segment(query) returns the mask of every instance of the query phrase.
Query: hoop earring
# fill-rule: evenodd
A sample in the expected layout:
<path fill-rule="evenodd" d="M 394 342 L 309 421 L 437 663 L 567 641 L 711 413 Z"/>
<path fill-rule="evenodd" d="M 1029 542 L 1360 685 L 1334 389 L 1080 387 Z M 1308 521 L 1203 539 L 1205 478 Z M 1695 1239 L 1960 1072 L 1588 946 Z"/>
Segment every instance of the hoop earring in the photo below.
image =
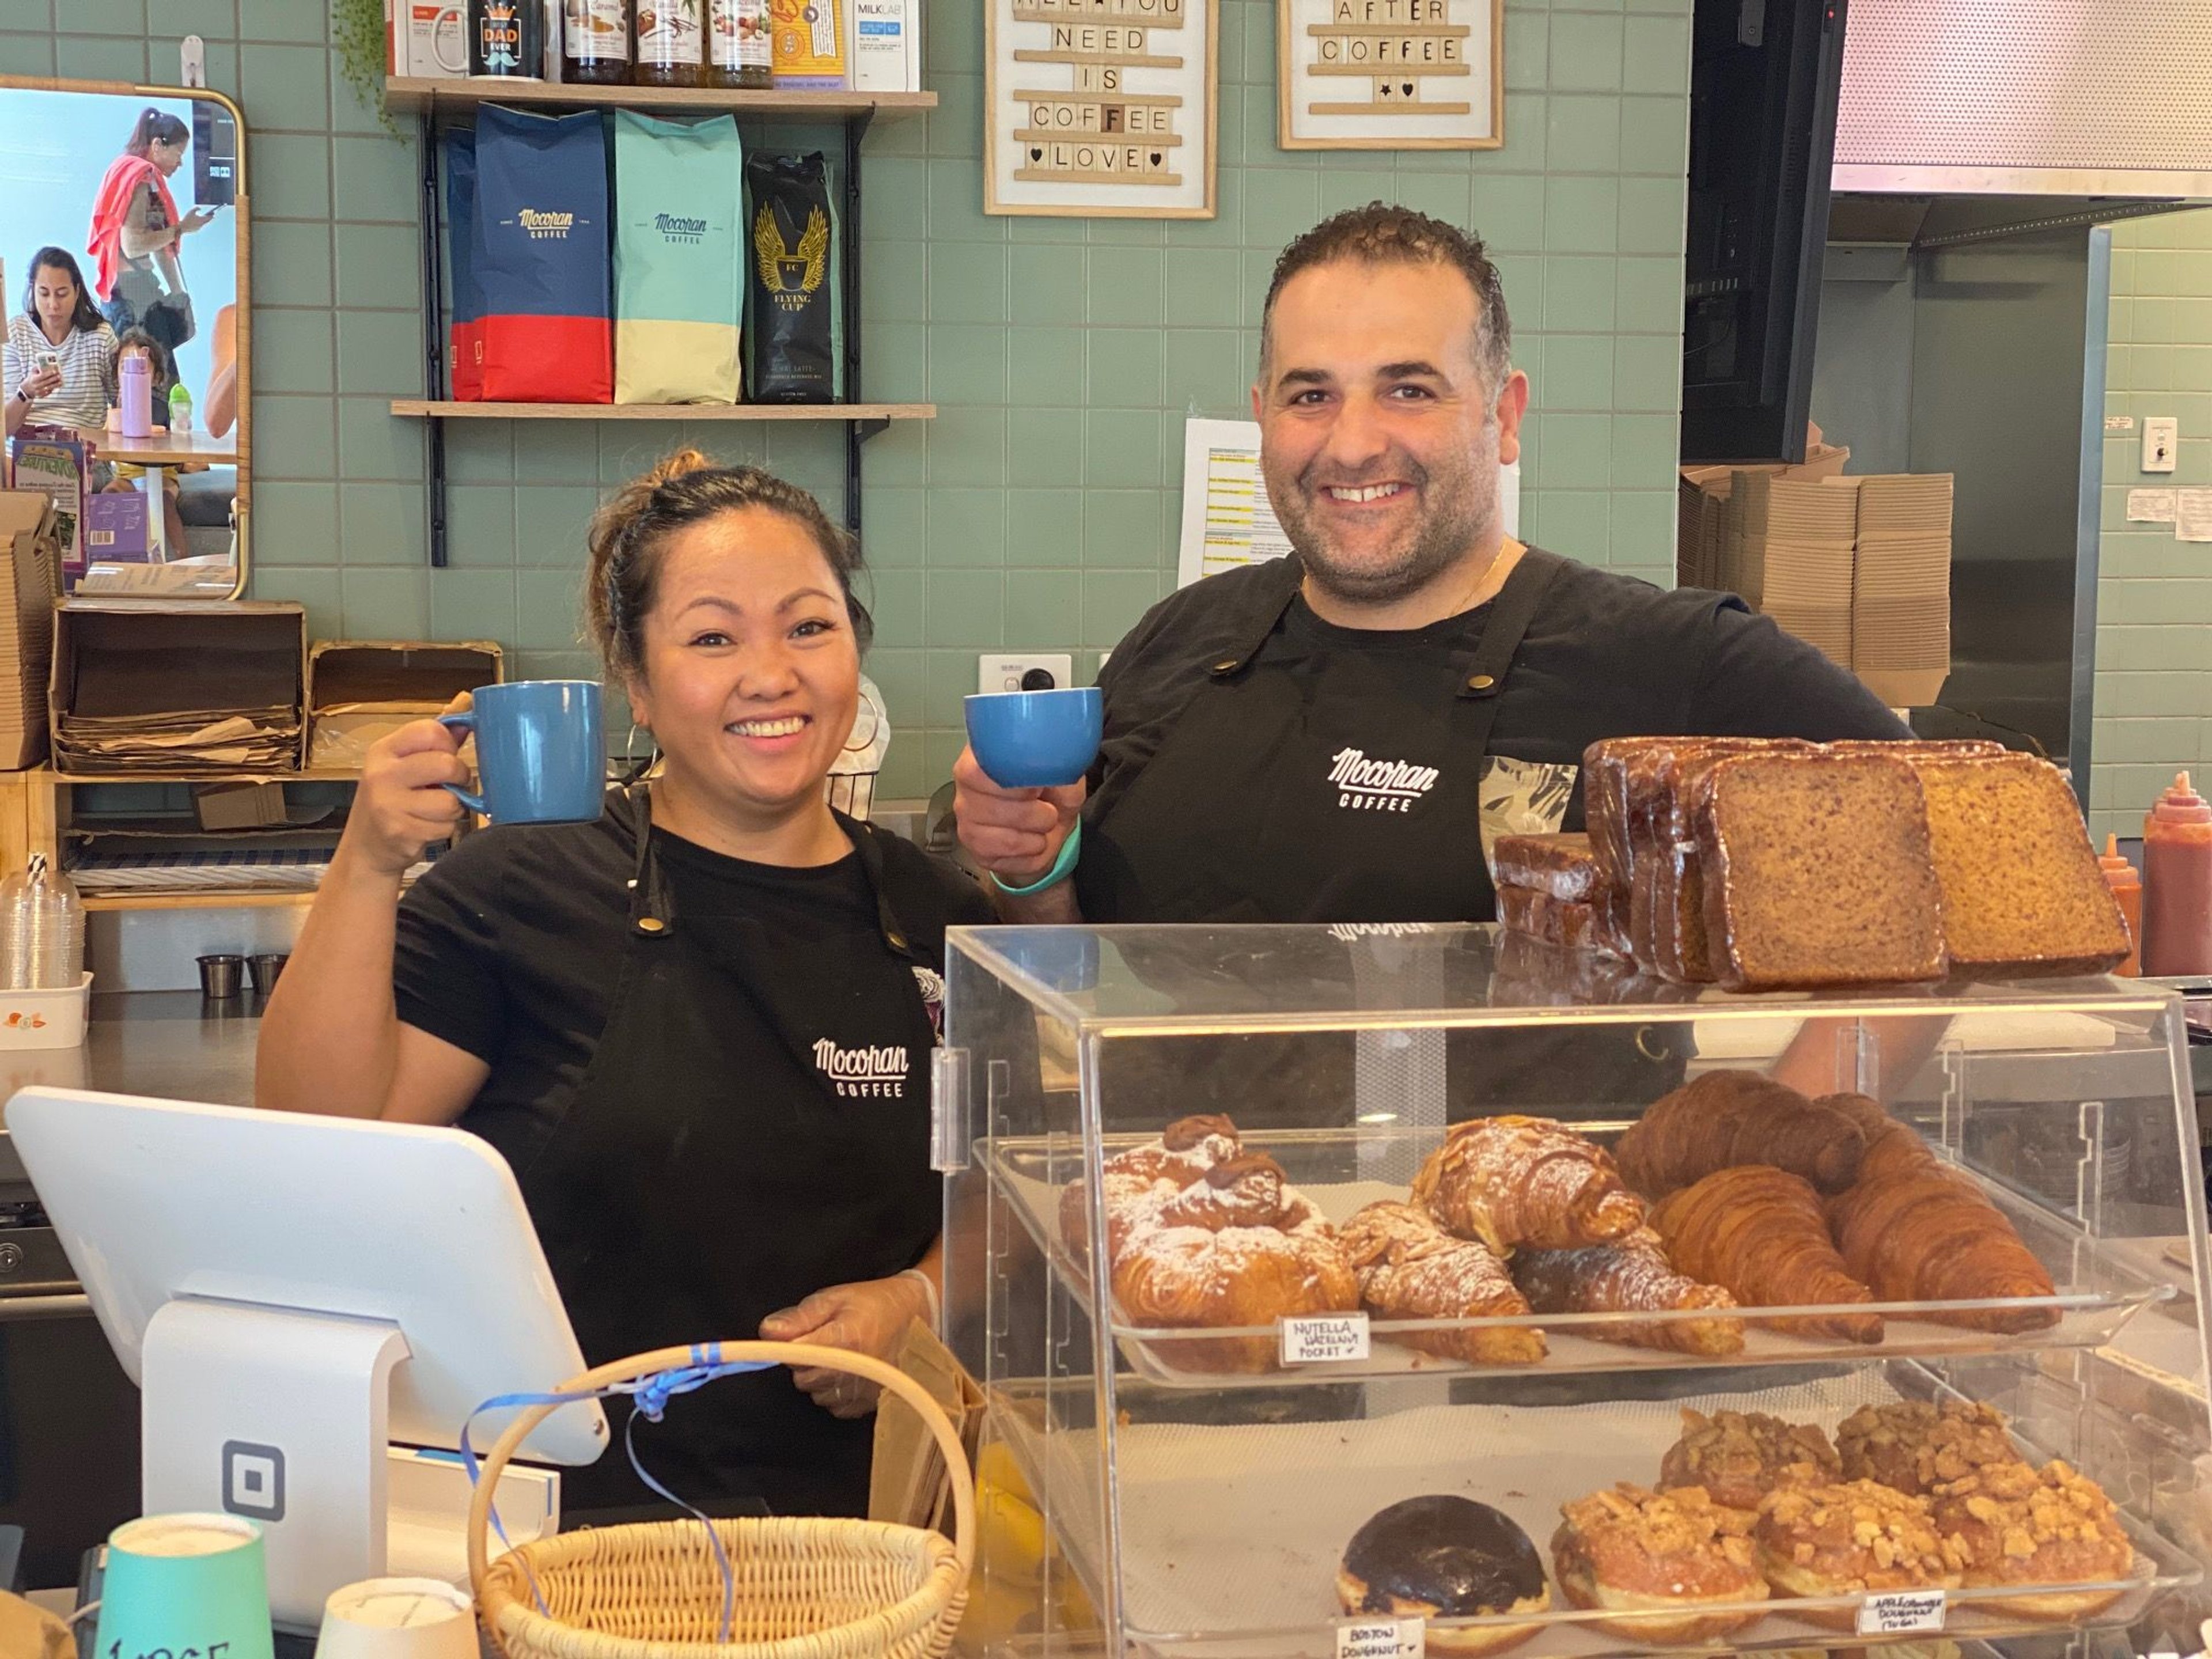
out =
<path fill-rule="evenodd" d="M 633 720 L 625 744 L 626 769 L 621 781 L 623 787 L 628 787 L 647 778 L 659 763 L 661 754 L 656 739 L 653 739 L 648 755 L 641 761 L 635 757 L 635 740 L 641 728 Z M 651 730 L 647 727 L 647 736 L 652 740 Z"/>

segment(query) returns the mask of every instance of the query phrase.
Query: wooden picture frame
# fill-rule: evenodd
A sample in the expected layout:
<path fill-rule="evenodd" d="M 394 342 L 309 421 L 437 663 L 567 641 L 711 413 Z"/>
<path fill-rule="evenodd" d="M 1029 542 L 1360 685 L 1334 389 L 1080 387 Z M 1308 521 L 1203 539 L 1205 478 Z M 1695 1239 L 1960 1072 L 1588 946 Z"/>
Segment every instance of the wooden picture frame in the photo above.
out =
<path fill-rule="evenodd" d="M 1503 58 L 1504 0 L 1278 0 L 1278 143 L 1283 149 L 1491 149 L 1503 147 Z"/>
<path fill-rule="evenodd" d="M 1212 219 L 1217 213 L 1219 0 L 982 0 L 986 9 L 985 211 L 990 215 Z"/>

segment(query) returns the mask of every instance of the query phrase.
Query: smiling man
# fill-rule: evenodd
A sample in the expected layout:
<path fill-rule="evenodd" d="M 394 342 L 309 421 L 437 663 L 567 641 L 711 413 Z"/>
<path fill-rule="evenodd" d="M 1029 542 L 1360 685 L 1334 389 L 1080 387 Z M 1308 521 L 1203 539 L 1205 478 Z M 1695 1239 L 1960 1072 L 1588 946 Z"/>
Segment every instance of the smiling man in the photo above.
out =
<path fill-rule="evenodd" d="M 1507 538 L 1499 513 L 1499 467 L 1518 459 L 1529 381 L 1510 365 L 1510 326 L 1498 274 L 1474 237 L 1415 211 L 1377 203 L 1328 219 L 1283 252 L 1266 301 L 1255 408 L 1267 492 L 1295 552 L 1290 558 L 1203 580 L 1156 605 L 1114 652 L 1104 672 L 1105 744 L 1086 782 L 1060 790 L 1000 790 L 965 754 L 956 770 L 961 840 L 995 879 L 1000 913 L 1014 921 L 1372 922 L 1492 920 L 1494 900 L 1483 850 L 1499 831 L 1580 827 L 1582 751 L 1598 738 L 1655 732 L 1883 738 L 1910 734 L 1855 678 L 1729 596 L 1657 588 Z"/>

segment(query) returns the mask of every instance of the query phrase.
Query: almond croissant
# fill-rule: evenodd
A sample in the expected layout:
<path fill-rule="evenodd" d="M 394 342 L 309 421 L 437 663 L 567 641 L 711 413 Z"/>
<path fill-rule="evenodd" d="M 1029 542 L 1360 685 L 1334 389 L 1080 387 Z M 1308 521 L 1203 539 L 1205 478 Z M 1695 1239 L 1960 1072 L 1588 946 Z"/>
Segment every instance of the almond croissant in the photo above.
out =
<path fill-rule="evenodd" d="M 1764 1165 L 1746 1165 L 1718 1171 L 1667 1197 L 1651 1215 L 1676 1270 L 1725 1287 L 1746 1308 L 1799 1307 L 1873 1301 L 1869 1286 L 1850 1275 L 1831 1240 L 1819 1194 L 1802 1177 Z M 1880 1315 L 1837 1313 L 1763 1322 L 1790 1334 L 1873 1344 L 1882 1340 L 1883 1323 Z"/>
<path fill-rule="evenodd" d="M 1737 1304 L 1726 1290 L 1688 1278 L 1671 1267 L 1657 1235 L 1646 1226 L 1616 1242 L 1569 1250 L 1524 1250 L 1516 1253 L 1511 1263 L 1512 1278 L 1535 1311 L 1551 1314 L 1669 1311 L 1691 1309 L 1733 1310 Z M 1571 1328 L 1573 1334 L 1667 1351 L 1713 1356 L 1740 1352 L 1744 1340 L 1740 1320 L 1719 1318 L 1614 1323 Z"/>
<path fill-rule="evenodd" d="M 1644 1205 L 1623 1186 L 1611 1156 L 1594 1143 L 1547 1118 L 1503 1115 L 1470 1121 L 1455 1127 L 1416 1175 L 1410 1196 L 1449 1232 L 1480 1242 L 1502 1258 L 1518 1247 L 1568 1249 L 1621 1238 L 1644 1224 Z"/>
<path fill-rule="evenodd" d="M 1747 1071 L 1710 1072 L 1652 1104 L 1622 1136 L 1614 1151 L 1623 1176 L 1634 1189 L 1654 1200 L 1725 1168 L 1753 1164 L 1770 1165 L 1801 1176 L 1825 1194 L 1841 1192 L 1857 1178 L 1868 1137 L 1852 1113 Z"/>
<path fill-rule="evenodd" d="M 1362 1304 L 1376 1317 L 1385 1319 L 1468 1318 L 1528 1316 L 1532 1310 L 1495 1255 L 1480 1243 L 1457 1238 L 1443 1231 L 1427 1213 L 1408 1204 L 1386 1201 L 1370 1204 L 1342 1224 L 1338 1235 L 1359 1281 Z M 1527 1364 L 1541 1360 L 1547 1351 L 1542 1332 L 1533 1326 L 1406 1333 L 1392 1339 L 1421 1351 L 1482 1364 Z"/>
<path fill-rule="evenodd" d="M 1899 1173 L 1863 1181 L 1830 1203 L 1830 1219 L 1844 1261 L 1883 1301 L 1954 1301 L 2054 1296 L 2054 1280 L 2007 1218 L 1984 1195 L 1971 1176 L 1938 1163 L 1930 1156 Z M 1967 1310 L 1924 1316 L 1940 1322 L 2000 1334 L 2047 1328 L 2059 1318 L 2057 1308 Z"/>

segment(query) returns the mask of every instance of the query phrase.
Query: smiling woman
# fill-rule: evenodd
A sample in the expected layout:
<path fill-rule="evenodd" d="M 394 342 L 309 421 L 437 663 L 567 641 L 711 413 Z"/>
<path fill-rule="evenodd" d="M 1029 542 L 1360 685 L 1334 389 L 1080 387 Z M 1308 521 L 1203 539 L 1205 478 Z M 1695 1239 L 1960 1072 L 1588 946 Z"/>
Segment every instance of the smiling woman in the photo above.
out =
<path fill-rule="evenodd" d="M 928 1165 L 928 1082 L 948 924 L 989 921 L 990 907 L 967 877 L 827 805 L 823 781 L 853 726 L 870 618 L 851 591 L 859 551 L 805 492 L 755 468 L 720 468 L 687 450 L 617 492 L 592 522 L 585 609 L 590 635 L 665 759 L 651 783 L 613 790 L 597 823 L 497 826 L 465 838 L 402 897 L 401 874 L 452 829 L 459 810 L 442 785 L 465 778 L 454 734 L 431 720 L 398 731 L 372 751 L 342 845 L 264 1021 L 258 1092 L 264 1106 L 464 1126 L 486 1136 L 514 1164 L 588 1362 L 595 1364 L 733 1330 L 890 1356 L 913 1318 L 936 1316 L 941 1184 Z M 873 1390 L 827 1370 L 732 1378 L 635 1432 L 637 1449 L 659 1480 L 712 1512 L 860 1513 L 866 1501 Z M 605 1518 L 643 1497 L 613 1459 L 569 1477 L 570 1507 Z"/>

